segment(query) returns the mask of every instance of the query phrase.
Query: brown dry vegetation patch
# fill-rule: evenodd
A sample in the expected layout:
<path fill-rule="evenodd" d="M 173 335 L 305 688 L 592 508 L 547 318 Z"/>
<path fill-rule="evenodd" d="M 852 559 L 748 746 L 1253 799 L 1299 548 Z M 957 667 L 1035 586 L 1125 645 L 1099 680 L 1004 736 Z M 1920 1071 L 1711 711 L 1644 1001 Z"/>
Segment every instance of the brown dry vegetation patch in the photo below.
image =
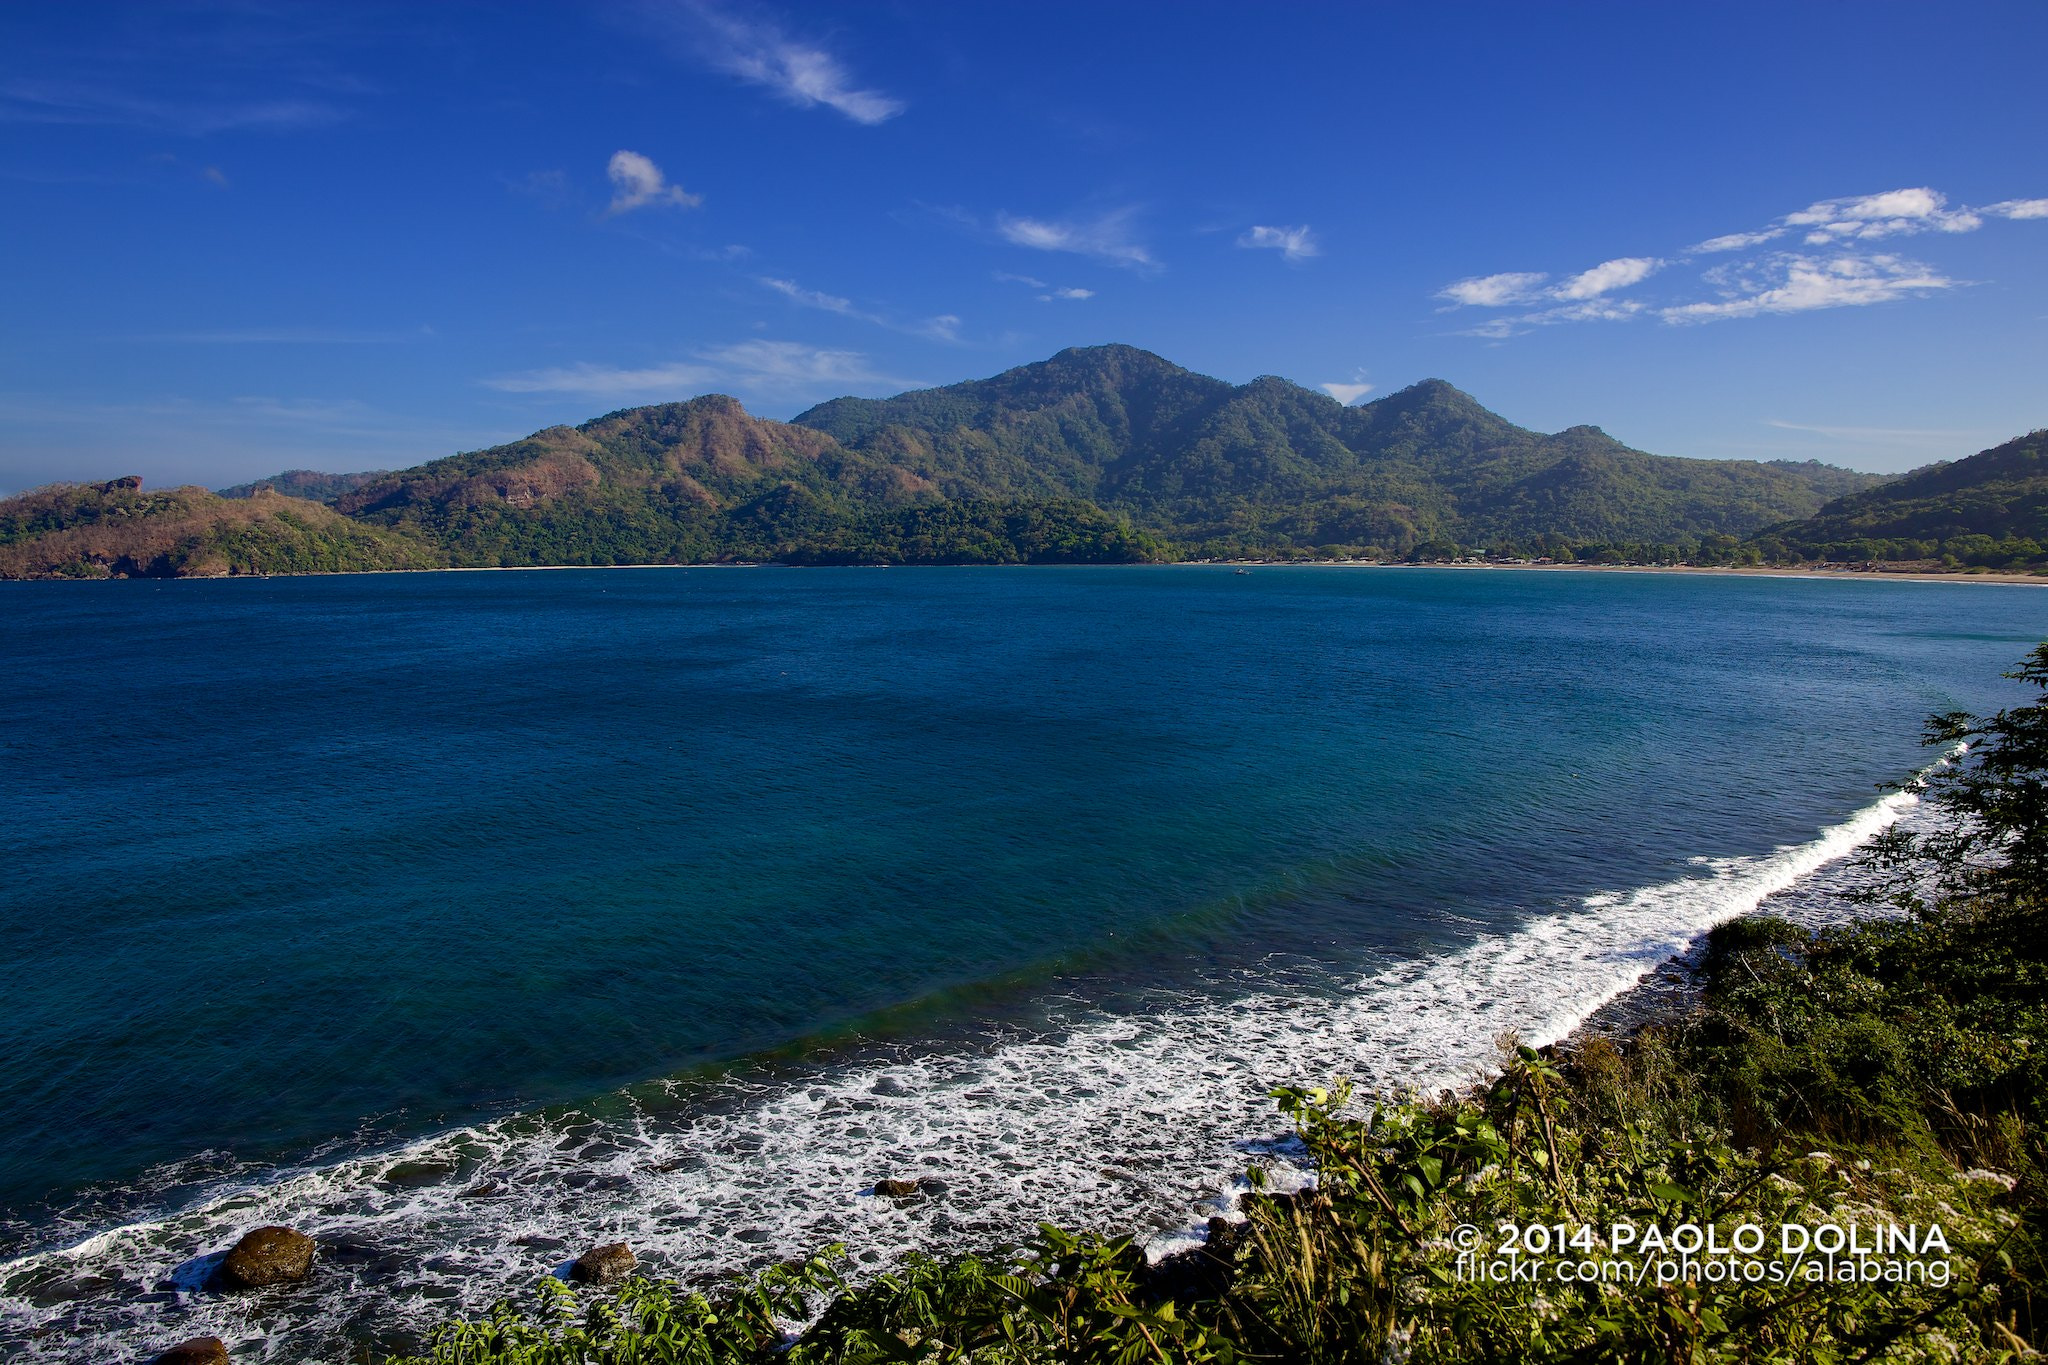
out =
<path fill-rule="evenodd" d="M 226 499 L 195 485 L 145 493 L 133 479 L 98 485 L 52 485 L 0 502 L 0 578 L 225 576 L 230 574 L 385 568 L 428 567 L 434 560 L 425 547 L 355 524 L 322 504 L 265 491 L 246 498 Z"/>

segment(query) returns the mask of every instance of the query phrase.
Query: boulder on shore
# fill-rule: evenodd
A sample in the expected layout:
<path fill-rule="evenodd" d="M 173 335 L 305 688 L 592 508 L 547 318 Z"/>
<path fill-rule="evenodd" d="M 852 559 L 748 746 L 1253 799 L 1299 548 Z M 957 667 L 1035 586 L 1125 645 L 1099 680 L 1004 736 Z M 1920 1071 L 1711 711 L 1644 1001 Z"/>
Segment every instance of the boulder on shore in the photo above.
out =
<path fill-rule="evenodd" d="M 194 1338 L 171 1347 L 153 1358 L 151 1365 L 229 1365 L 230 1359 L 229 1352 L 221 1339 L 209 1336 Z"/>
<path fill-rule="evenodd" d="M 626 1242 L 620 1242 L 592 1247 L 574 1262 L 570 1270 L 570 1278 L 576 1282 L 595 1285 L 608 1285 L 626 1277 L 637 1265 L 637 1258 Z"/>
<path fill-rule="evenodd" d="M 1216 1216 L 1208 1220 L 1206 1242 L 1144 1267 L 1138 1278 L 1146 1297 L 1153 1301 L 1170 1300 L 1185 1304 L 1222 1298 L 1235 1279 L 1237 1250 L 1247 1241 L 1249 1227 Z"/>
<path fill-rule="evenodd" d="M 301 1281 L 310 1274 L 315 1250 L 314 1239 L 292 1229 L 280 1226 L 264 1226 L 246 1233 L 230 1251 L 219 1267 L 218 1276 L 223 1283 L 232 1288 L 254 1288 Z"/>

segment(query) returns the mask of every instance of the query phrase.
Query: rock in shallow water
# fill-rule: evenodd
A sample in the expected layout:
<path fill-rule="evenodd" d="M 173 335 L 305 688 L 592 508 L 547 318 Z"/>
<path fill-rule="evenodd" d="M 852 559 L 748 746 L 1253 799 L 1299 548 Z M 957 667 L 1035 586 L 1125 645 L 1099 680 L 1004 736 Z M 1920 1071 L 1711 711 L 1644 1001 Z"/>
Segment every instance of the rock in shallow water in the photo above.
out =
<path fill-rule="evenodd" d="M 176 1345 L 154 1357 L 150 1365 L 229 1365 L 230 1357 L 225 1344 L 218 1337 L 198 1337 Z"/>
<path fill-rule="evenodd" d="M 872 1188 L 873 1195 L 890 1199 L 900 1204 L 909 1201 L 940 1196 L 947 1192 L 948 1186 L 944 1181 L 930 1177 L 922 1177 L 916 1180 L 886 1179 L 878 1180 Z"/>
<path fill-rule="evenodd" d="M 637 1263 L 637 1259 L 627 1243 L 620 1242 L 595 1247 L 586 1252 L 573 1263 L 570 1272 L 571 1279 L 577 1282 L 596 1285 L 607 1285 L 622 1279 L 631 1272 Z"/>
<path fill-rule="evenodd" d="M 1236 1255 L 1249 1236 L 1248 1224 L 1235 1224 L 1217 1216 L 1208 1221 L 1206 1242 L 1147 1266 L 1138 1277 L 1147 1298 L 1190 1303 L 1221 1298 L 1228 1290 L 1236 1274 Z"/>
<path fill-rule="evenodd" d="M 246 1233 L 228 1254 L 219 1267 L 219 1278 L 225 1285 L 235 1288 L 254 1288 L 301 1281 L 310 1274 L 315 1248 L 313 1239 L 292 1229 L 279 1226 L 265 1226 Z"/>

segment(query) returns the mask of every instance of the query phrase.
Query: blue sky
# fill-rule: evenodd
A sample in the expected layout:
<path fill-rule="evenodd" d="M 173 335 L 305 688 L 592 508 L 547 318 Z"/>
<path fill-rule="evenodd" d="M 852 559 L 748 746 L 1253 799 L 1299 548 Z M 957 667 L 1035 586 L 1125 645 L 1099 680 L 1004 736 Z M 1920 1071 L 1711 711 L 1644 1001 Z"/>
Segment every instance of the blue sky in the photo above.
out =
<path fill-rule="evenodd" d="M 2047 5 L 1449 5 L 616 3 L 576 6 L 200 3 L 0 7 L 0 489 L 125 473 L 218 485 L 282 469 L 397 467 L 630 405 L 722 390 L 777 418 L 839 393 L 876 394 L 988 375 L 1072 345 L 1123 340 L 1235 382 L 1269 372 L 1364 401 L 1430 375 L 1449 379 L 1514 421 L 1547 431 L 1587 422 L 1660 454 L 1819 459 L 1882 471 L 1958 457 L 2048 422 L 2048 103 L 2038 94 Z"/>

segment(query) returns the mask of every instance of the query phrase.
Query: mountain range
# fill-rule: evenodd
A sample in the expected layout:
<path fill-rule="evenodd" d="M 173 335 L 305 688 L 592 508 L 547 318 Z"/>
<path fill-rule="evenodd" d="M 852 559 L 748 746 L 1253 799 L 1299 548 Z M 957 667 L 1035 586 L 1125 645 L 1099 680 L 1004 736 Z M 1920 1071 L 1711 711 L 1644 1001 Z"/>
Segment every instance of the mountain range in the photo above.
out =
<path fill-rule="evenodd" d="M 1763 532 L 1782 550 L 1813 540 L 1803 527 L 1888 527 L 1885 494 L 1939 470 L 1898 482 L 1817 463 L 1685 459 L 1642 453 L 1587 425 L 1547 435 L 1513 425 L 1448 383 L 1433 379 L 1356 407 L 1271 376 L 1234 386 L 1125 345 L 1076 348 L 989 378 L 880 399 L 836 398 L 783 423 L 756 417 L 722 394 L 635 408 L 407 469 L 342 476 L 298 470 L 214 494 L 192 488 L 145 494 L 134 479 L 42 489 L 0 504 L 0 576 L 277 572 L 342 568 L 784 560 L 788 562 L 1119 562 L 1237 556 L 1427 557 L 1472 548 L 1499 554 L 1566 553 L 1589 546 L 1723 551 Z M 2022 460 L 1965 522 L 2010 503 L 2035 466 Z M 1967 473 L 1946 475 L 1914 497 L 1937 500 Z"/>

